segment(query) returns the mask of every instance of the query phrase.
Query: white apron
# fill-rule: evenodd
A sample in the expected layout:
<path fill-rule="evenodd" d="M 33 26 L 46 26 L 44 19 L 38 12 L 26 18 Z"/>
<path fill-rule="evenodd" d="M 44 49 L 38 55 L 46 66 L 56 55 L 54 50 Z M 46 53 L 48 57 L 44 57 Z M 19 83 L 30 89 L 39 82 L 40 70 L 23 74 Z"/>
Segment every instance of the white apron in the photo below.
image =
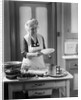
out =
<path fill-rule="evenodd" d="M 41 69 L 44 69 L 45 68 L 45 64 L 44 59 L 42 54 L 41 56 L 37 57 L 32 57 L 31 59 L 27 58 L 23 58 L 22 65 L 23 69 L 25 67 L 29 67 L 27 68 L 35 70 Z M 37 33 L 38 44 L 39 42 L 39 47 L 32 47 L 31 44 L 30 38 L 31 39 L 29 35 L 27 35 L 24 37 L 28 44 L 28 50 L 29 52 L 33 52 L 34 50 L 43 49 L 43 43 L 42 36 L 38 34 Z"/>

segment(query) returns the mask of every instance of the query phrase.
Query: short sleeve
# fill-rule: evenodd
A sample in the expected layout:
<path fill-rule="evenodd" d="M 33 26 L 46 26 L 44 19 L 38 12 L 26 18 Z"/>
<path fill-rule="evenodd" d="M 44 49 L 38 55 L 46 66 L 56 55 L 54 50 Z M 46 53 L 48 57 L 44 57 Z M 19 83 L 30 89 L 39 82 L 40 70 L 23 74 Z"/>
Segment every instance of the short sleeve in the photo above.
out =
<path fill-rule="evenodd" d="M 27 58 L 26 57 L 26 55 L 28 51 L 28 44 L 26 40 L 24 38 L 23 41 L 23 49 L 22 53 L 23 57 Z"/>
<path fill-rule="evenodd" d="M 42 36 L 43 42 L 43 49 L 47 48 L 45 46 L 45 42 L 43 37 Z"/>

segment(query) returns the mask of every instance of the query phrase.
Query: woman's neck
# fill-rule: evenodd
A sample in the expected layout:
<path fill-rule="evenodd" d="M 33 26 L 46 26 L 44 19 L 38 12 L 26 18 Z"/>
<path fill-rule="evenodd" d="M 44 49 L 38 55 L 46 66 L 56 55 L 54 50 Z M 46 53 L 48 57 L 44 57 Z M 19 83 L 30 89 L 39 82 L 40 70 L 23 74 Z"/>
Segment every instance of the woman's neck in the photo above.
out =
<path fill-rule="evenodd" d="M 36 42 L 37 36 L 37 34 L 35 34 L 30 37 Z"/>

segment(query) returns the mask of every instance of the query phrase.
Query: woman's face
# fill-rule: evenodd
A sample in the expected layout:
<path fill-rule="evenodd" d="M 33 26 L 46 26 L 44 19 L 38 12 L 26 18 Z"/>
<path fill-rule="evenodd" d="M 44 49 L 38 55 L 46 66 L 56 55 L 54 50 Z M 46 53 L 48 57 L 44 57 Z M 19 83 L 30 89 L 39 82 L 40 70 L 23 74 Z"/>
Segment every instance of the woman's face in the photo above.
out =
<path fill-rule="evenodd" d="M 33 28 L 29 29 L 29 32 L 31 36 L 35 35 L 37 32 L 37 27 L 31 27 Z"/>

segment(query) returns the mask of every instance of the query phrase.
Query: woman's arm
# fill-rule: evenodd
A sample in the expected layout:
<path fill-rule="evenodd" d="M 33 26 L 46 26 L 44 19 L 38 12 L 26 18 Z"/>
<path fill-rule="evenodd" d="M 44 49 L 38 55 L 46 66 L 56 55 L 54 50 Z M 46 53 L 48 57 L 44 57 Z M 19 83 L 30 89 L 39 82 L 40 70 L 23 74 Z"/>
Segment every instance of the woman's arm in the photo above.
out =
<path fill-rule="evenodd" d="M 40 55 L 40 53 L 38 52 L 34 52 L 30 53 L 28 50 L 28 44 L 26 40 L 24 38 L 23 43 L 23 49 L 22 53 L 23 57 L 28 58 L 30 58 L 35 57 Z"/>
<path fill-rule="evenodd" d="M 47 48 L 45 46 L 45 42 L 43 37 L 42 36 L 43 42 L 43 49 Z"/>
<path fill-rule="evenodd" d="M 26 58 L 26 54 L 29 52 L 28 49 L 28 44 L 24 38 L 23 41 L 23 51 L 21 53 L 23 56 L 24 57 Z"/>

